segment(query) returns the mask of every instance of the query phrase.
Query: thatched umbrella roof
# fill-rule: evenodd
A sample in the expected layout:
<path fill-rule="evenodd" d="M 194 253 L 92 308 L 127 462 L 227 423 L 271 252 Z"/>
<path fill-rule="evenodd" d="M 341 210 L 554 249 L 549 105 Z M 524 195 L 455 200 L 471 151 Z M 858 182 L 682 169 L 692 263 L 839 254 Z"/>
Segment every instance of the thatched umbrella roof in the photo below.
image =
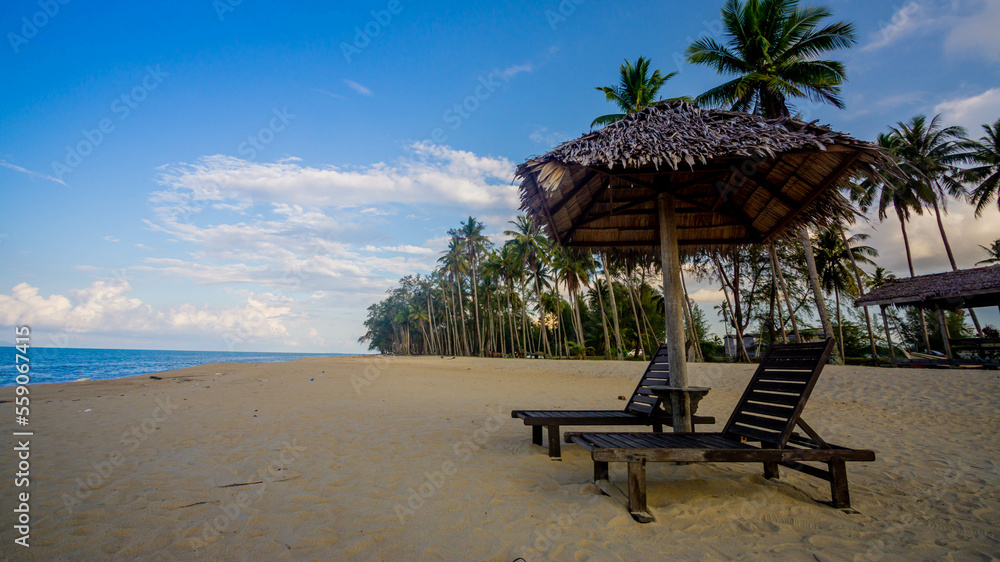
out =
<path fill-rule="evenodd" d="M 560 245 L 598 251 L 645 253 L 659 256 L 663 265 L 665 319 L 671 382 L 676 387 L 687 386 L 679 254 L 702 248 L 757 243 L 788 235 L 805 224 L 823 225 L 852 212 L 851 207 L 836 188 L 858 173 L 876 175 L 878 165 L 890 163 L 888 157 L 875 146 L 816 125 L 788 118 L 770 119 L 739 113 L 705 109 L 683 102 L 660 102 L 599 130 L 562 144 L 545 155 L 529 159 L 518 167 L 522 208 L 540 220 L 549 234 Z M 674 431 L 691 431 L 689 412 L 683 411 L 681 390 L 673 394 Z"/>
<path fill-rule="evenodd" d="M 659 244 L 656 196 L 667 190 L 676 198 L 678 242 L 683 253 L 707 247 L 755 243 L 789 236 L 804 225 L 824 226 L 854 209 L 836 188 L 856 174 L 876 175 L 878 167 L 892 164 L 876 146 L 820 126 L 788 118 L 768 119 L 742 113 L 705 109 L 683 102 L 660 102 L 599 130 L 560 145 L 548 153 L 528 160 L 517 168 L 522 208 L 542 220 L 550 237 L 562 245 L 598 251 L 657 253 Z"/>
<path fill-rule="evenodd" d="M 1000 305 L 1000 264 L 988 267 L 967 269 L 911 277 L 891 279 L 855 301 L 856 306 L 885 305 L 906 305 L 929 309 L 943 308 L 947 310 Z"/>

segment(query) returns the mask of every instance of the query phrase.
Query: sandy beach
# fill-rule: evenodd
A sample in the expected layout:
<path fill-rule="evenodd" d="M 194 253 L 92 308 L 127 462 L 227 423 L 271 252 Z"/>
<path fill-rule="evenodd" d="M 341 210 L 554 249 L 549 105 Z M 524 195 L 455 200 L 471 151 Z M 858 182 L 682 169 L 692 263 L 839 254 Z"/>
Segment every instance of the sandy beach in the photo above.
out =
<path fill-rule="evenodd" d="M 848 465 L 854 514 L 828 507 L 829 489 L 825 482 L 786 470 L 779 481 L 765 481 L 758 465 L 649 465 L 649 506 L 658 521 L 642 526 L 592 484 L 590 456 L 575 445 L 564 445 L 562 462 L 550 461 L 542 448 L 530 444 L 530 429 L 509 417 L 513 408 L 620 408 L 645 366 L 640 363 L 414 357 L 343 357 L 270 364 L 215 364 L 120 380 L 31 387 L 31 548 L 14 545 L 12 476 L 15 472 L 13 389 L 0 389 L 0 426 L 4 434 L 1 550 L 7 559 L 139 559 L 515 560 L 759 559 L 810 560 L 940 559 L 983 560 L 1000 556 L 1000 435 L 1000 377 L 996 371 L 877 369 L 827 366 L 803 417 L 831 443 L 875 449 L 877 461 Z M 724 423 L 754 368 L 749 365 L 693 364 L 692 383 L 713 388 L 698 410 Z"/>

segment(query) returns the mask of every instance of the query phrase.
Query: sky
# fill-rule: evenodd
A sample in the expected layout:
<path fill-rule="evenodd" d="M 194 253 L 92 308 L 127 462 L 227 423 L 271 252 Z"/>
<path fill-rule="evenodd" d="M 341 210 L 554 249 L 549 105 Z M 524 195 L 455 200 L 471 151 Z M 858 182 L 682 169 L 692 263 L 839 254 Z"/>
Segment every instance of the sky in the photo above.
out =
<path fill-rule="evenodd" d="M 587 132 L 593 117 L 616 111 L 594 87 L 615 84 L 622 60 L 645 56 L 664 72 L 679 72 L 663 87 L 663 96 L 697 95 L 723 81 L 713 71 L 683 63 L 683 51 L 696 37 L 721 35 L 719 1 L 601 2 L 590 0 L 473 3 L 396 0 L 285 3 L 260 0 L 215 0 L 129 3 L 63 0 L 11 0 L 0 4 L 0 61 L 7 86 L 0 91 L 0 186 L 5 204 L 0 223 L 0 326 L 30 325 L 35 346 L 253 351 L 360 352 L 366 308 L 405 275 L 430 271 L 445 248 L 448 230 L 474 215 L 497 244 L 519 206 L 512 172 L 519 162 Z M 844 110 L 800 101 L 793 109 L 803 116 L 869 141 L 893 124 L 923 113 L 968 128 L 972 137 L 982 137 L 981 124 L 1000 119 L 1000 2 L 993 0 L 825 1 L 836 18 L 855 22 L 859 45 L 834 55 L 848 66 Z M 980 247 L 1000 236 L 995 206 L 977 221 L 966 203 L 952 200 L 944 223 L 961 268 L 986 257 Z M 918 217 L 909 229 L 918 274 L 949 269 L 933 217 Z M 878 263 L 899 275 L 907 273 L 898 225 L 892 221 L 858 225 L 882 253 Z M 722 294 L 709 283 L 688 282 L 693 298 L 709 311 Z M 986 323 L 1000 324 L 994 309 L 981 314 Z"/>

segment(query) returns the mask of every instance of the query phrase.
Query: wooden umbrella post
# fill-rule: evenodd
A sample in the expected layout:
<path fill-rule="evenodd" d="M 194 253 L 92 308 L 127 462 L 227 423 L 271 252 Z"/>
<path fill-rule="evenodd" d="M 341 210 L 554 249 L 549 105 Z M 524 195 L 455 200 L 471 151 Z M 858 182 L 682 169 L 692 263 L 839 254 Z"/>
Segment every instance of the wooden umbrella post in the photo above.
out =
<path fill-rule="evenodd" d="M 674 199 L 669 193 L 659 193 L 658 201 L 659 226 L 663 281 L 666 333 L 666 340 L 669 356 L 670 380 L 672 386 L 682 388 L 688 385 L 683 313 L 683 297 L 680 279 L 680 265 L 675 203 Z M 674 393 L 672 401 L 673 425 L 674 432 L 691 432 L 691 414 L 681 393 Z"/>

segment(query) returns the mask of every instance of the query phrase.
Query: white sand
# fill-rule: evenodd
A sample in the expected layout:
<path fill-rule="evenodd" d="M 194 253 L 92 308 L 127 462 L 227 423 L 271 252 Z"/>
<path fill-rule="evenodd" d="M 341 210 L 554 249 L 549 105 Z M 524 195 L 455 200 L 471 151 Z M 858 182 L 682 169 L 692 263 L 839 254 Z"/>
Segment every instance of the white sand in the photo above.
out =
<path fill-rule="evenodd" d="M 549 461 L 544 449 L 530 444 L 530 429 L 508 415 L 513 408 L 622 408 L 617 396 L 630 394 L 644 365 L 636 363 L 522 360 L 359 357 L 303 360 L 281 364 L 215 364 L 165 373 L 161 381 L 144 377 L 32 387 L 31 549 L 13 545 L 14 405 L 0 403 L 0 427 L 3 433 L 0 551 L 5 558 L 281 559 L 386 560 L 596 560 L 778 558 L 785 560 L 986 559 L 1000 555 L 1000 434 L 1000 372 L 827 367 L 803 417 L 831 443 L 876 450 L 876 462 L 848 464 L 854 515 L 818 503 L 830 500 L 828 483 L 784 469 L 780 481 L 765 481 L 757 464 L 648 465 L 649 506 L 658 521 L 644 526 L 633 522 L 622 505 L 597 493 L 589 455 L 574 445 L 563 445 L 563 462 Z M 718 417 L 720 429 L 753 370 L 750 366 L 693 365 L 692 383 L 713 388 L 698 412 Z M 2 389 L 0 399 L 12 400 L 12 389 Z"/>

